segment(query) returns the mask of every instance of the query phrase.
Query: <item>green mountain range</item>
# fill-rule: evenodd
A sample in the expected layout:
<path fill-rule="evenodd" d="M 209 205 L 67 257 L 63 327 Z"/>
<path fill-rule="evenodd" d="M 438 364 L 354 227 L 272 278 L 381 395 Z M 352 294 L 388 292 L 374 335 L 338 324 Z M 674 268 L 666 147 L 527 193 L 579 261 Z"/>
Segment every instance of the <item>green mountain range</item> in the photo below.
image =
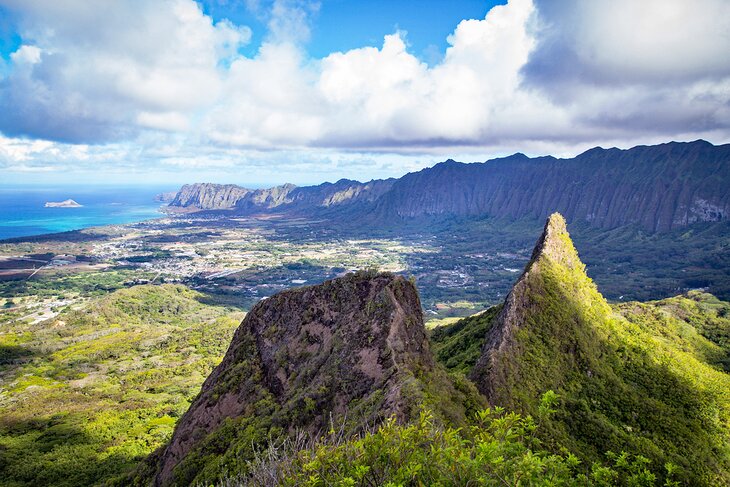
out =
<path fill-rule="evenodd" d="M 229 210 L 239 214 L 262 213 L 280 213 L 331 219 L 341 225 L 356 221 L 358 226 L 367 221 L 369 227 L 375 228 L 422 219 L 440 219 L 453 217 L 532 218 L 544 219 L 555 210 L 563 213 L 570 222 L 587 222 L 593 227 L 607 229 L 633 224 L 648 232 L 662 232 L 685 227 L 693 223 L 727 221 L 730 217 L 730 145 L 714 145 L 703 140 L 684 143 L 672 142 L 651 146 L 638 146 L 627 150 L 594 148 L 567 160 L 549 156 L 530 158 L 521 153 L 480 163 L 467 164 L 450 160 L 397 179 L 376 180 L 365 183 L 345 179 L 316 186 L 297 187 L 291 184 L 265 189 L 252 190 L 232 185 L 200 184 L 184 185 L 170 203 L 172 210 Z"/>

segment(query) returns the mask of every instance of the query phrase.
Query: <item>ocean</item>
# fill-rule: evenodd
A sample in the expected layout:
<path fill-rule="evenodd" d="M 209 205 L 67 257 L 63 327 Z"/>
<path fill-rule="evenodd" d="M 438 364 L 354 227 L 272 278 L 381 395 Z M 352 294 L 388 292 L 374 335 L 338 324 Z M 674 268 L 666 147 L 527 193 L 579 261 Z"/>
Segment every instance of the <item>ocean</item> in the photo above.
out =
<path fill-rule="evenodd" d="M 0 239 L 28 236 L 81 229 L 101 225 L 131 223 L 164 216 L 158 211 L 162 204 L 154 201 L 154 197 L 161 192 L 174 190 L 176 188 L 166 187 L 140 186 L 134 187 L 86 186 L 82 187 L 0 186 Z M 59 202 L 68 199 L 72 199 L 84 206 L 79 208 L 44 208 L 45 202 Z"/>

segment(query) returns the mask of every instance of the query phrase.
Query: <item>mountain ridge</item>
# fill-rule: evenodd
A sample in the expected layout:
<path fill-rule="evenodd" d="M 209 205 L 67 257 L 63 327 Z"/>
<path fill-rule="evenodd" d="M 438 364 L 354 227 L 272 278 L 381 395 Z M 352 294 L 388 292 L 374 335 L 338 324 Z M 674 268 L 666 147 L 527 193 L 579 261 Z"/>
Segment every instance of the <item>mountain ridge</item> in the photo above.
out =
<path fill-rule="evenodd" d="M 541 396 L 547 389 L 556 392 L 561 404 L 543 426 L 549 433 L 543 438 L 553 448 L 566 447 L 587 459 L 598 460 L 607 452 L 631 451 L 640 453 L 656 465 L 674 464 L 686 485 L 724 485 L 730 478 L 730 451 L 727 446 L 730 435 L 727 428 L 730 410 L 730 378 L 726 372 L 730 351 L 725 336 L 730 330 L 726 322 L 713 324 L 715 311 L 708 312 L 707 325 L 668 317 L 666 312 L 652 313 L 651 304 L 628 303 L 611 307 L 588 276 L 567 231 L 564 217 L 554 213 L 548 220 L 528 264 L 502 305 L 477 316 L 460 321 L 431 335 L 437 357 L 447 367 L 464 371 L 491 404 L 536 417 L 541 415 Z M 691 307 L 679 300 L 677 316 L 692 316 Z M 480 347 L 480 354 L 460 352 Z M 481 337 L 470 330 L 481 330 Z M 451 355 L 458 359 L 450 364 Z"/>
<path fill-rule="evenodd" d="M 355 218 L 375 226 L 396 225 L 410 220 L 458 217 L 489 217 L 515 219 L 525 218 L 542 219 L 557 211 L 564 215 L 568 222 L 584 221 L 595 227 L 610 229 L 634 223 L 651 232 L 663 232 L 701 222 L 728 221 L 730 213 L 730 144 L 715 146 L 703 139 L 692 142 L 672 142 L 651 146 L 636 146 L 629 149 L 592 148 L 572 158 L 559 159 L 552 156 L 529 157 L 520 153 L 479 163 L 460 163 L 451 159 L 396 179 L 376 180 L 364 183 L 348 180 L 308 187 L 281 186 L 264 190 L 234 190 L 228 186 L 220 186 L 220 205 L 201 205 L 198 209 L 230 209 L 246 213 L 286 212 L 301 216 L 325 216 L 344 226 Z M 170 208 L 195 206 L 196 199 L 193 195 L 187 198 L 176 198 Z M 200 190 L 210 191 L 210 185 L 200 185 Z M 183 187 L 182 193 L 190 193 L 190 187 Z M 229 198 L 228 193 L 235 193 L 239 197 Z M 205 200 L 216 200 L 208 195 Z"/>
<path fill-rule="evenodd" d="M 343 178 L 334 183 L 326 182 L 316 186 L 299 187 L 289 183 L 265 189 L 250 189 L 230 184 L 198 183 L 183 185 L 169 204 L 168 209 L 185 211 L 208 210 L 229 210 L 241 213 L 280 211 L 300 212 L 301 211 L 324 210 L 343 204 L 353 205 L 372 202 L 389 189 L 392 184 L 393 179 L 375 180 L 364 183 Z"/>

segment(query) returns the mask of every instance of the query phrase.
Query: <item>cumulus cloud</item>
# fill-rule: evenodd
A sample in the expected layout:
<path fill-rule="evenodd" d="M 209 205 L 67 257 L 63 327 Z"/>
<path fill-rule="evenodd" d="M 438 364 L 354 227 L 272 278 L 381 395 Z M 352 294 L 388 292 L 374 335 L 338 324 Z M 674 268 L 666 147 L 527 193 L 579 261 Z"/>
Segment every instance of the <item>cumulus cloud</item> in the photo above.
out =
<path fill-rule="evenodd" d="M 268 22 L 269 34 L 269 41 L 276 43 L 288 42 L 291 43 L 299 43 L 308 41 L 311 34 L 311 30 L 310 23 L 313 15 L 319 11 L 320 3 L 307 0 L 274 0 L 270 13 Z"/>
<path fill-rule="evenodd" d="M 250 30 L 224 21 L 214 24 L 193 1 L 183 0 L 106 2 L 93 9 L 87 1 L 50 2 L 39 0 L 2 0 L 1 4 L 19 16 L 23 44 L 12 56 L 13 70 L 0 84 L 0 130 L 9 135 L 19 135 L 75 142 L 95 142 L 127 138 L 148 127 L 176 130 L 184 129 L 189 118 L 215 100 L 220 86 L 222 63 L 236 55 L 239 47 L 250 39 Z"/>
<path fill-rule="evenodd" d="M 320 60 L 309 60 L 296 47 L 265 43 L 256 59 L 242 59 L 233 63 L 224 96 L 216 107 L 207 114 L 202 132 L 217 142 L 255 146 L 305 146 L 404 151 L 473 147 L 494 148 L 512 145 L 516 150 L 545 141 L 566 145 L 616 142 L 624 144 L 656 137 L 675 138 L 712 137 L 728 140 L 730 81 L 726 52 L 730 52 L 729 4 L 718 0 L 633 2 L 628 0 L 590 2 L 511 0 L 507 5 L 494 7 L 483 19 L 462 20 L 448 39 L 450 46 L 441 62 L 430 67 L 408 51 L 405 35 L 399 32 L 386 36 L 380 48 L 368 47 L 332 54 Z"/>
<path fill-rule="evenodd" d="M 646 0 L 639 2 L 628 0 L 597 0 L 589 2 L 570 0 L 536 0 L 536 14 L 532 25 L 535 47 L 522 71 L 524 83 L 558 105 L 570 109 L 573 126 L 592 128 L 592 134 L 617 132 L 673 136 L 682 133 L 711 134 L 723 133 L 722 139 L 727 140 L 727 131 L 730 126 L 730 32 L 730 3 L 724 0 Z"/>
<path fill-rule="evenodd" d="M 82 0 L 58 3 L 35 0 L 0 0 L 19 16 L 22 45 L 11 57 L 9 73 L 0 83 L 0 129 L 4 134 L 78 143 L 136 144 L 146 147 L 142 159 L 131 149 L 115 156 L 148 160 L 156 158 L 178 166 L 207 160 L 222 167 L 236 167 L 234 157 L 251 162 L 255 158 L 240 151 L 289 150 L 301 157 L 305 150 L 418 154 L 500 153 L 513 150 L 570 152 L 596 144 L 627 144 L 702 137 L 721 143 L 730 140 L 730 5 L 726 0 L 594 0 L 514 0 L 490 10 L 483 19 L 465 19 L 455 27 L 442 60 L 430 66 L 408 51 L 407 34 L 398 31 L 385 37 L 380 47 L 363 47 L 313 60 L 305 51 L 312 21 L 320 4 L 304 0 L 247 1 L 248 8 L 260 14 L 269 28 L 256 55 L 249 58 L 238 53 L 252 32 L 227 21 L 213 22 L 192 0 L 122 1 L 105 4 L 103 11 Z M 156 146 L 186 151 L 175 156 L 154 155 Z M 331 167 L 371 157 L 361 154 L 334 161 Z"/>
<path fill-rule="evenodd" d="M 559 85 L 575 82 L 612 86 L 642 84 L 669 85 L 696 81 L 702 79 L 722 79 L 730 75 L 730 58 L 727 54 L 730 43 L 730 3 L 724 0 L 595 0 L 588 2 L 569 0 L 536 0 L 538 15 L 535 26 L 537 45 L 525 70 L 531 80 L 543 87 L 559 90 Z"/>

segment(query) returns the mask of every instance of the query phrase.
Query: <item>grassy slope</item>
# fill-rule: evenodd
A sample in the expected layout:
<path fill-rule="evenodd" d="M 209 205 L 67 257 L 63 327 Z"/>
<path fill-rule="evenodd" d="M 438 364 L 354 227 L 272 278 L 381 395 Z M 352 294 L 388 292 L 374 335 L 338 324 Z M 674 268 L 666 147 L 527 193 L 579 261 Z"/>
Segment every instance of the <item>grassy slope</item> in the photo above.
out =
<path fill-rule="evenodd" d="M 221 357 L 243 314 L 201 304 L 201 295 L 183 286 L 138 286 L 118 291 L 93 301 L 81 310 L 64 312 L 51 322 L 29 325 L 24 323 L 6 324 L 0 330 L 0 477 L 3 485 L 92 485 L 128 472 L 143 458 L 169 438 L 177 418 L 184 412 L 205 378 Z"/>
<path fill-rule="evenodd" d="M 641 453 L 658 465 L 668 462 L 681 465 L 684 479 L 693 484 L 716 484 L 730 481 L 730 375 L 726 374 L 730 321 L 727 317 L 730 306 L 707 295 L 693 294 L 650 303 L 627 303 L 611 308 L 584 273 L 582 264 L 572 268 L 563 261 L 578 258 L 566 232 L 558 250 L 559 258 L 542 257 L 527 277 L 523 305 L 528 311 L 516 336 L 517 344 L 498 359 L 504 381 L 498 385 L 497 403 L 516 410 L 536 414 L 540 394 L 552 388 L 562 396 L 561 407 L 543 431 L 554 448 L 563 445 L 587 460 L 600 459 L 608 450 Z M 493 325 L 477 317 L 470 319 L 472 327 L 479 327 L 479 334 L 462 321 L 432 335 L 437 351 L 481 348 L 484 336 L 481 332 Z M 473 354 L 446 356 L 438 352 L 439 359 L 452 370 L 468 371 L 474 362 Z"/>
<path fill-rule="evenodd" d="M 498 305 L 489 308 L 483 312 L 463 319 L 450 325 L 442 326 L 433 329 L 430 334 L 432 350 L 437 360 L 451 371 L 461 373 L 465 375 L 470 371 L 481 355 L 483 340 L 493 320 L 502 309 L 502 305 Z"/>

